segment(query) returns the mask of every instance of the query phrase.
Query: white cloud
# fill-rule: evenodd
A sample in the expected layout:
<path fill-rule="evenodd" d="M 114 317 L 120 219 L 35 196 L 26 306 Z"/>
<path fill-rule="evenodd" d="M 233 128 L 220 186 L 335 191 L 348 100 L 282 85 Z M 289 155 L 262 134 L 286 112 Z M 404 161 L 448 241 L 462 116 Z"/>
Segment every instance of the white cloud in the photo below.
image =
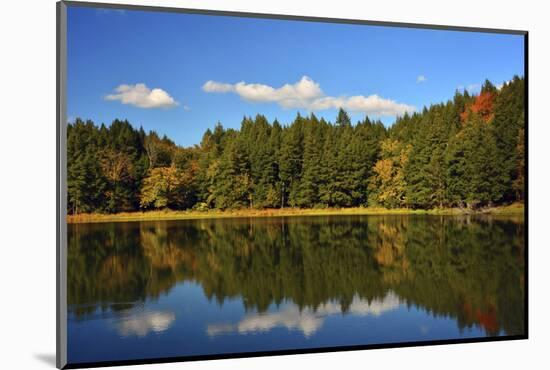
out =
<path fill-rule="evenodd" d="M 170 108 L 178 105 L 179 103 L 172 98 L 167 92 L 162 89 L 158 88 L 149 89 L 144 83 L 137 83 L 139 84 L 131 85 L 123 84 L 119 86 L 114 90 L 116 93 L 105 96 L 105 100 L 113 101 L 118 100 L 123 104 L 128 104 L 143 108 Z"/>
<path fill-rule="evenodd" d="M 206 92 L 210 92 L 223 93 L 235 91 L 233 85 L 225 83 L 221 83 L 213 81 L 208 81 L 203 85 L 202 89 Z"/>
<path fill-rule="evenodd" d="M 191 109 L 189 106 L 185 105 L 184 104 L 183 109 L 186 111 L 190 111 Z"/>
<path fill-rule="evenodd" d="M 321 110 L 335 108 L 335 109 L 342 108 L 349 111 L 358 112 L 383 116 L 401 116 L 408 112 L 409 113 L 414 112 L 416 108 L 410 105 L 398 103 L 392 100 L 383 98 L 375 94 L 367 97 L 361 95 L 348 97 L 325 97 L 314 100 L 308 108 L 312 110 Z"/>
<path fill-rule="evenodd" d="M 334 97 L 326 96 L 318 83 L 304 75 L 299 81 L 293 84 L 286 84 L 278 88 L 263 84 L 240 82 L 233 84 L 224 83 L 213 81 L 208 81 L 202 86 L 203 91 L 210 93 L 234 93 L 240 96 L 243 100 L 251 102 L 265 102 L 276 103 L 285 109 L 294 108 L 304 108 L 312 111 L 342 108 L 351 111 L 384 116 L 395 116 L 402 115 L 406 112 L 412 112 L 416 110 L 414 106 L 398 103 L 392 100 L 383 98 L 375 94 L 366 97 L 362 95 Z"/>
<path fill-rule="evenodd" d="M 419 75 L 417 78 L 417 83 L 422 83 L 426 81 L 428 79 L 423 75 Z"/>

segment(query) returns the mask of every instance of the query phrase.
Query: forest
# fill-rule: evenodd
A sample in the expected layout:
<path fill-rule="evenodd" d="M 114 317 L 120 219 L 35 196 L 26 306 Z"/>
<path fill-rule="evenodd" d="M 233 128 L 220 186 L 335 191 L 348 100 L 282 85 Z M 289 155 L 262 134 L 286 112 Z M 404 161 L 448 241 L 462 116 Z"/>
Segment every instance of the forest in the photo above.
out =
<path fill-rule="evenodd" d="M 178 146 L 168 137 L 134 128 L 130 122 L 116 119 L 110 126 L 77 119 L 67 127 L 67 210 L 68 214 L 129 212 L 161 209 L 206 211 L 211 209 L 318 208 L 371 207 L 426 209 L 449 207 L 475 209 L 524 201 L 525 192 L 525 78 L 516 76 L 498 88 L 487 79 L 478 94 L 457 90 L 452 99 L 397 118 L 393 125 L 386 127 L 378 120 L 365 119 L 353 125 L 347 112 L 340 109 L 334 122 L 319 119 L 312 113 L 307 116 L 297 115 L 292 123 L 269 122 L 264 115 L 243 118 L 240 129 L 225 128 L 218 122 L 213 129 L 205 132 L 200 143 L 192 147 Z"/>

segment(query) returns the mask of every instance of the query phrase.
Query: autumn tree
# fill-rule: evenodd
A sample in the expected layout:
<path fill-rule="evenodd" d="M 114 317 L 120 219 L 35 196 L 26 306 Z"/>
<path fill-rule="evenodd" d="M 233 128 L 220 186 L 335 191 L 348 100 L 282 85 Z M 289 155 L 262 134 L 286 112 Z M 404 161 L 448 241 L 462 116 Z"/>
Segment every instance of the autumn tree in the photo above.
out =
<path fill-rule="evenodd" d="M 157 209 L 168 208 L 174 208 L 178 206 L 181 201 L 181 192 L 183 192 L 182 185 L 175 167 L 171 166 L 172 167 L 156 167 L 150 170 L 148 176 L 144 179 L 141 191 L 141 197 L 140 204 L 142 208 L 147 209 L 153 208 Z"/>
<path fill-rule="evenodd" d="M 389 208 L 394 208 L 406 205 L 406 186 L 404 172 L 404 168 L 408 161 L 411 150 L 411 145 L 404 145 L 398 141 L 390 138 L 381 142 L 381 159 L 374 164 L 373 174 L 370 180 L 369 189 L 370 189 L 369 204 L 374 206 L 379 205 Z"/>
<path fill-rule="evenodd" d="M 107 190 L 105 194 L 107 201 L 107 209 L 112 212 L 131 209 L 131 194 L 126 184 L 133 180 L 132 174 L 133 170 L 133 165 L 129 157 L 126 153 L 117 151 L 113 149 L 107 149 L 101 152 L 100 163 L 103 175 L 107 181 Z"/>

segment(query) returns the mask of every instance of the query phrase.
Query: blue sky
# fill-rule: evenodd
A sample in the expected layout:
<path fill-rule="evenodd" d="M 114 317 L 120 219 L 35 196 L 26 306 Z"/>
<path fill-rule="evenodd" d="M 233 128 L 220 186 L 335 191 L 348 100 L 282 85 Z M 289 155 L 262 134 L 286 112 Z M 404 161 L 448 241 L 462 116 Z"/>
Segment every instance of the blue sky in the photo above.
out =
<path fill-rule="evenodd" d="M 350 112 L 354 122 L 365 117 L 379 118 L 389 126 L 398 114 L 450 99 L 457 88 L 465 88 L 475 92 L 486 78 L 498 84 L 524 72 L 523 36 L 434 30 L 242 18 L 153 12 L 104 10 L 91 8 L 68 7 L 68 116 L 70 121 L 77 117 L 107 124 L 116 118 L 127 119 L 135 126 L 165 134 L 178 144 L 186 146 L 198 144 L 205 130 L 212 127 L 219 121 L 226 127 L 239 128 L 243 116 L 263 114 L 284 124 L 291 122 L 298 111 L 305 115 L 313 111 L 317 116 L 333 121 L 340 106 Z"/>

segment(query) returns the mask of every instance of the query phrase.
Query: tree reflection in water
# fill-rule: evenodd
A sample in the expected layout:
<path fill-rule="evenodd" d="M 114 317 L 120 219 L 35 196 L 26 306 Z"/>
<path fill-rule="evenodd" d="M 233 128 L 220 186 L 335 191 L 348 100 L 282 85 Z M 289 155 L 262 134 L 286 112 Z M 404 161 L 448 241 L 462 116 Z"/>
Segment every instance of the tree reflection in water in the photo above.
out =
<path fill-rule="evenodd" d="M 434 316 L 453 317 L 461 329 L 475 326 L 483 328 L 487 335 L 524 334 L 524 223 L 522 218 L 423 216 L 410 216 L 350 216 L 232 219 L 91 224 L 69 224 L 68 285 L 69 314 L 80 320 L 99 310 L 123 313 L 135 306 L 135 302 L 154 300 L 180 282 L 191 281 L 200 284 L 207 297 L 221 305 L 229 298 L 240 298 L 248 313 L 239 323 L 214 323 L 207 328 L 209 336 L 234 331 L 243 332 L 267 330 L 275 326 L 297 328 L 307 335 L 314 333 L 322 324 L 324 317 L 335 313 L 374 314 L 401 304 L 420 306 Z M 160 322 L 156 316 L 142 321 L 167 326 L 174 318 L 165 313 Z M 276 314 L 266 312 L 269 305 L 289 306 Z M 138 335 L 142 328 L 133 328 L 129 323 L 124 331 Z"/>

